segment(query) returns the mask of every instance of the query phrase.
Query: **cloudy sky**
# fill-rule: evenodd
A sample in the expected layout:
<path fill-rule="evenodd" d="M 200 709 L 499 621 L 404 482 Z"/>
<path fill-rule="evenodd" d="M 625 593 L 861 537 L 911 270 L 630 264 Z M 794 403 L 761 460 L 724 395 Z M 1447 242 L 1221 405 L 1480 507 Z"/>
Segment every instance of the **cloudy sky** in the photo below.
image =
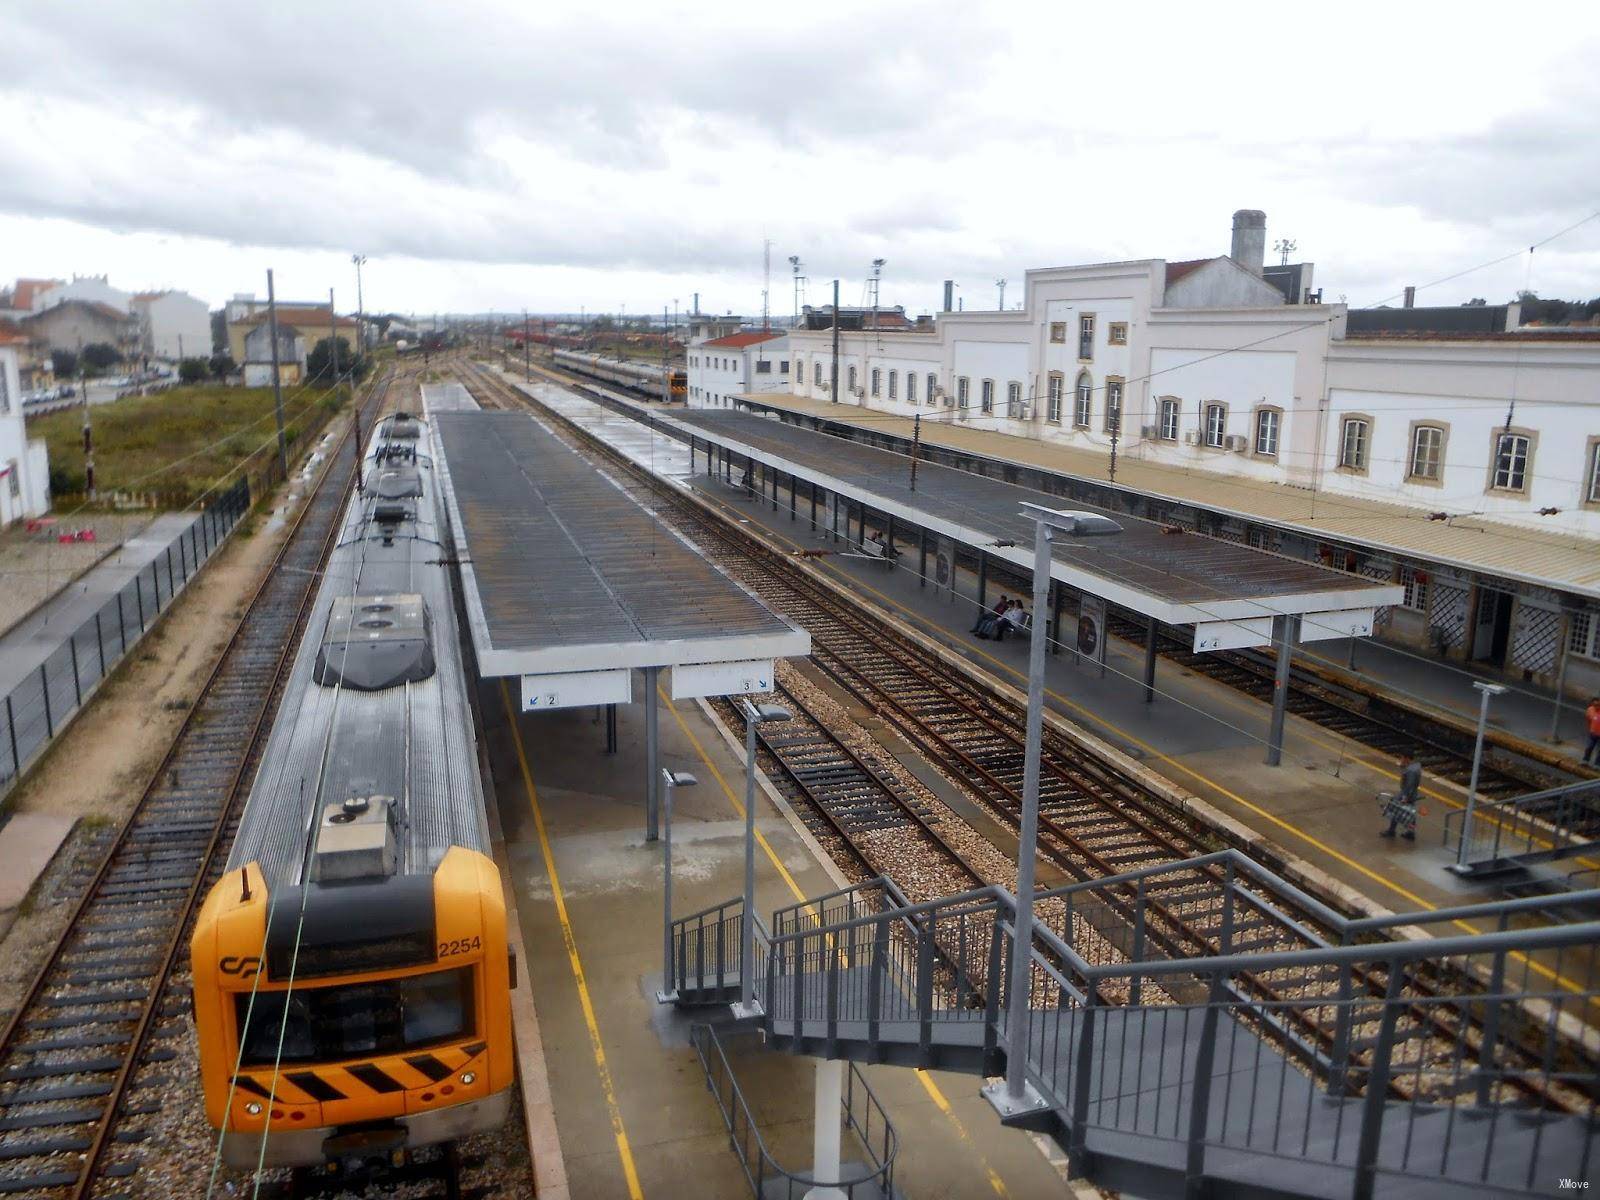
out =
<path fill-rule="evenodd" d="M 1330 298 L 1361 306 L 1515 251 L 1600 209 L 1600 4 L 1344 4 L 1305 10 L 1277 4 L 804 3 L 798 5 L 435 3 L 72 3 L 65 0 L 0 8 L 0 277 L 108 272 L 119 287 L 181 286 L 217 304 L 235 291 L 264 292 L 264 269 L 275 267 L 282 296 L 355 298 L 350 252 L 365 252 L 368 307 L 389 310 L 660 310 L 699 291 L 704 308 L 759 313 L 764 239 L 772 239 L 774 311 L 792 308 L 788 255 L 802 257 L 814 303 L 836 275 L 846 302 L 859 302 L 870 260 L 887 258 L 883 300 L 919 311 L 937 306 L 940 279 L 955 278 L 967 307 L 994 307 L 997 277 L 1011 278 L 1014 304 L 1025 268 L 1135 257 L 1179 259 L 1226 252 L 1233 209 L 1266 209 L 1269 241 L 1293 237 Z M 1527 282 L 1543 296 L 1600 295 L 1600 219 L 1538 250 L 1421 293 L 1423 303 L 1507 298 Z"/>

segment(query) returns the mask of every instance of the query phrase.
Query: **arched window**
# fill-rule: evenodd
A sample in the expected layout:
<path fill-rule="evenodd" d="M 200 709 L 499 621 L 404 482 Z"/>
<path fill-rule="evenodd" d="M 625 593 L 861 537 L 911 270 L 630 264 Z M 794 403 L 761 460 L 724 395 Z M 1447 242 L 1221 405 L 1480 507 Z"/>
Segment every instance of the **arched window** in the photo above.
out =
<path fill-rule="evenodd" d="M 1091 422 L 1093 386 L 1089 372 L 1082 372 L 1078 377 L 1075 394 L 1074 426 L 1081 428 L 1088 428 Z"/>
<path fill-rule="evenodd" d="M 823 381 L 823 373 L 822 364 L 819 359 L 814 365 L 814 386 L 821 388 Z"/>

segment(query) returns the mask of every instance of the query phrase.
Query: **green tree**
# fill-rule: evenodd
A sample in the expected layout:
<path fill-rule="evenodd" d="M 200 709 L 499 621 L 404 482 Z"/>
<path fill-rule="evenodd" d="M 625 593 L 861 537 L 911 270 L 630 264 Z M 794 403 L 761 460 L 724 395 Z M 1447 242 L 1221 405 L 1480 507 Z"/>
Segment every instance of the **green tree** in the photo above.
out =
<path fill-rule="evenodd" d="M 193 384 L 202 382 L 207 379 L 210 372 L 208 359 L 196 357 L 188 357 L 181 360 L 178 373 L 180 382 L 186 384 Z"/>
<path fill-rule="evenodd" d="M 71 350 L 59 349 L 51 352 L 52 369 L 57 378 L 68 379 L 77 373 L 78 355 Z"/>
<path fill-rule="evenodd" d="M 91 343 L 83 348 L 80 355 L 82 365 L 91 373 L 100 373 L 121 361 L 122 357 L 116 347 L 107 343 Z"/>
<path fill-rule="evenodd" d="M 337 374 L 334 369 L 335 359 L 333 348 L 334 339 L 325 338 L 320 339 L 307 357 L 307 375 L 310 380 L 332 383 L 335 379 L 348 377 L 359 382 L 370 368 L 370 360 L 364 356 L 356 356 L 346 337 L 337 337 Z"/>
<path fill-rule="evenodd" d="M 211 375 L 218 380 L 222 380 L 237 369 L 237 365 L 229 353 L 221 352 L 211 356 L 208 365 Z"/>

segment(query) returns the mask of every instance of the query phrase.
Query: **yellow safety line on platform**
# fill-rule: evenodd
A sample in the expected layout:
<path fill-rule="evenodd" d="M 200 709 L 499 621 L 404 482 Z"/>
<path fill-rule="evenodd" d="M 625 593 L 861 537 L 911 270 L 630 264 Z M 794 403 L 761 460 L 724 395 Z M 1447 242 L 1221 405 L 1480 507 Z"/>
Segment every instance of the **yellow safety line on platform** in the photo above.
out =
<path fill-rule="evenodd" d="M 640 1200 L 644 1197 L 602 1041 L 596 1016 L 566 905 L 537 793 L 517 720 L 517 715 L 503 678 L 499 685 L 526 793 L 534 819 L 571 970 L 577 989 L 604 1098 L 631 1200 Z"/>
<path fill-rule="evenodd" d="M 953 1124 L 960 1139 L 970 1147 L 979 1160 L 996 1195 L 1008 1199 L 1010 1194 L 1003 1180 L 974 1141 L 945 1095 L 928 1073 L 920 1068 L 914 1071 L 919 1081 L 940 1110 Z M 743 817 L 745 811 L 743 803 L 730 786 L 680 712 L 663 690 L 658 688 L 658 694 L 701 760 L 706 766 L 739 816 Z M 778 857 L 768 841 L 758 830 L 755 837 L 797 901 L 804 904 L 807 897 Z"/>
<path fill-rule="evenodd" d="M 1054 701 L 1090 722 L 1112 731 L 1151 756 L 1196 779 L 1232 801 L 1419 908 L 1430 911 L 1439 907 L 1294 825 L 1250 801 L 1196 769 L 1180 761 L 1103 716 L 1048 687 L 1045 693 Z M 816 564 L 874 598 L 881 604 L 917 625 L 929 624 L 926 619 L 866 582 L 826 562 Z M 1576 994 L 1587 989 L 1582 985 L 1521 954 L 1512 956 L 1525 963 L 1536 973 Z M 975 646 L 970 651 L 1007 675 L 1026 682 L 1024 673 Z M 1450 923 L 1473 934 L 1487 932 L 1457 918 Z M 772 536 L 799 549 L 800 544 L 776 530 L 763 526 Z M 717 497 L 709 497 L 714 503 L 730 512 L 737 512 Z M 1600 1009 L 1600 996 L 1589 1000 L 1591 1005 Z M 1367 760 L 1351 755 L 1368 766 L 1378 766 Z"/>

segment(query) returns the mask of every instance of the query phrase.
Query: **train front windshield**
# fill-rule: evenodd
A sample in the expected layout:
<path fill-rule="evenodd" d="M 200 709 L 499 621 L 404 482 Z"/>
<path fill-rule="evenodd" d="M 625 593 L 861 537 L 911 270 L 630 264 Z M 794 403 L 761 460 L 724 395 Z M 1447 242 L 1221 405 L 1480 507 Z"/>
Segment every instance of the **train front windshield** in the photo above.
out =
<path fill-rule="evenodd" d="M 260 990 L 253 995 L 245 991 L 235 995 L 238 1028 L 242 1031 L 242 1067 L 271 1066 L 274 1062 L 303 1063 L 402 1053 L 469 1036 L 473 1027 L 472 970 L 463 969 L 326 987 L 295 987 L 292 992 Z"/>

